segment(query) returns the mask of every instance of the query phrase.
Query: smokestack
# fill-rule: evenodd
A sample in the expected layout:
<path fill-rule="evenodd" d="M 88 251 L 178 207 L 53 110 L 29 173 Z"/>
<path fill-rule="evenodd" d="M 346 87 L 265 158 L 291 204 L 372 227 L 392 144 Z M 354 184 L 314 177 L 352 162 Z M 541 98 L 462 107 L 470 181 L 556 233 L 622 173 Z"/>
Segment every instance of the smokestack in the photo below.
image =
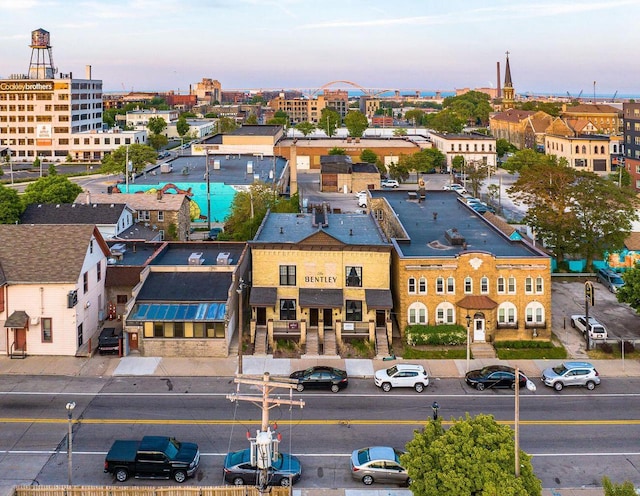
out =
<path fill-rule="evenodd" d="M 91 70 L 92 69 L 91 65 L 86 65 L 85 70 L 85 79 L 91 80 Z"/>
<path fill-rule="evenodd" d="M 501 80 L 500 67 L 500 63 L 498 60 L 497 65 L 497 93 L 496 97 L 499 98 L 501 97 Z"/>
<path fill-rule="evenodd" d="M 91 195 L 90 191 L 87 191 L 86 194 L 86 204 L 89 205 L 91 204 Z"/>

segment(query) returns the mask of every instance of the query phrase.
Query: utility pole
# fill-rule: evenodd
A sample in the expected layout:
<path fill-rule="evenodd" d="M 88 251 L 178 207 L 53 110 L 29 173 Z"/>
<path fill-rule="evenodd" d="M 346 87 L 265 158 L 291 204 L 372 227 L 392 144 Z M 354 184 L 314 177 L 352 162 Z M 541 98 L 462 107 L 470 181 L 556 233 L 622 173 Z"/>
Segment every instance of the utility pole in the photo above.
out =
<path fill-rule="evenodd" d="M 268 473 L 272 463 L 278 456 L 277 446 L 280 441 L 278 435 L 274 440 L 273 433 L 269 427 L 269 410 L 277 406 L 286 405 L 296 405 L 303 408 L 305 404 L 304 400 L 283 399 L 279 397 L 271 399 L 270 395 L 275 388 L 283 388 L 291 390 L 295 389 L 298 382 L 288 379 L 283 379 L 278 382 L 271 381 L 269 372 L 264 372 L 262 380 L 240 376 L 234 379 L 235 384 L 242 384 L 259 387 L 262 392 L 260 397 L 244 395 L 237 393 L 230 394 L 225 397 L 231 401 L 248 401 L 258 406 L 262 410 L 261 429 L 257 431 L 255 439 L 249 438 L 251 445 L 251 455 L 252 465 L 256 465 L 259 471 L 258 486 L 261 495 L 269 494 L 268 483 Z"/>

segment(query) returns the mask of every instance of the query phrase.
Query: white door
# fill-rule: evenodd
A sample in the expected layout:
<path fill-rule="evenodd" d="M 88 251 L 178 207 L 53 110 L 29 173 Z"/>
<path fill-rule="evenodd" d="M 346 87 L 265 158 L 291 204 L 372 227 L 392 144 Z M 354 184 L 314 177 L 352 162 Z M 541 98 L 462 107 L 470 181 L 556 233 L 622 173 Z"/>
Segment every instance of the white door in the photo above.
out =
<path fill-rule="evenodd" d="M 485 342 L 485 319 L 474 319 L 474 333 L 473 342 Z"/>
<path fill-rule="evenodd" d="M 297 169 L 300 170 L 309 170 L 310 168 L 310 156 L 298 156 L 296 157 L 296 161 Z"/>

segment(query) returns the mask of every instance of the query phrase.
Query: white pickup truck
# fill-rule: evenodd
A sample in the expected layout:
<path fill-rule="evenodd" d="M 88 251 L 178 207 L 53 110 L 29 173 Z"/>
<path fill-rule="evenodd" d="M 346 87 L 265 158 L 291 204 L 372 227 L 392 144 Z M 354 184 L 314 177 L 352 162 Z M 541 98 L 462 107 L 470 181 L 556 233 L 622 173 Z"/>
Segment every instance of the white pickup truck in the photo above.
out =
<path fill-rule="evenodd" d="M 600 323 L 593 317 L 589 317 L 588 323 L 585 315 L 571 315 L 571 326 L 581 331 L 585 336 L 588 331 L 589 333 L 589 338 L 594 339 L 607 339 L 608 335 L 607 331 L 604 325 Z"/>

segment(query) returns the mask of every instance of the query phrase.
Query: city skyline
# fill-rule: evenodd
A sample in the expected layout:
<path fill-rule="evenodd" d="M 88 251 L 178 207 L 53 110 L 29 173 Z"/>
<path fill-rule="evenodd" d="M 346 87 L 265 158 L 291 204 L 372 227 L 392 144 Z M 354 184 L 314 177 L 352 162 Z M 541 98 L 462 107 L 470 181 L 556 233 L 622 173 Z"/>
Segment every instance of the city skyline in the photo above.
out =
<path fill-rule="evenodd" d="M 509 51 L 513 84 L 517 93 L 550 93 L 606 97 L 638 94 L 639 67 L 627 63 L 624 47 L 636 45 L 640 37 L 635 30 L 616 28 L 624 19 L 640 13 L 640 2 L 629 0 L 541 2 L 490 0 L 478 7 L 462 0 L 446 2 L 407 0 L 391 4 L 378 0 L 349 0 L 316 4 L 303 0 L 153 0 L 80 1 L 32 0 L 0 0 L 5 23 L 0 39 L 2 47 L 0 78 L 7 78 L 14 74 L 26 74 L 31 56 L 30 31 L 41 28 L 50 31 L 54 65 L 61 71 L 83 79 L 85 65 L 91 65 L 94 78 L 103 80 L 105 91 L 173 91 L 184 93 L 203 78 L 219 79 L 223 89 L 319 88 L 330 81 L 349 80 L 366 88 L 451 91 L 457 88 L 497 87 L 496 62 L 501 66 L 501 85 L 504 79 L 505 52 Z"/>

